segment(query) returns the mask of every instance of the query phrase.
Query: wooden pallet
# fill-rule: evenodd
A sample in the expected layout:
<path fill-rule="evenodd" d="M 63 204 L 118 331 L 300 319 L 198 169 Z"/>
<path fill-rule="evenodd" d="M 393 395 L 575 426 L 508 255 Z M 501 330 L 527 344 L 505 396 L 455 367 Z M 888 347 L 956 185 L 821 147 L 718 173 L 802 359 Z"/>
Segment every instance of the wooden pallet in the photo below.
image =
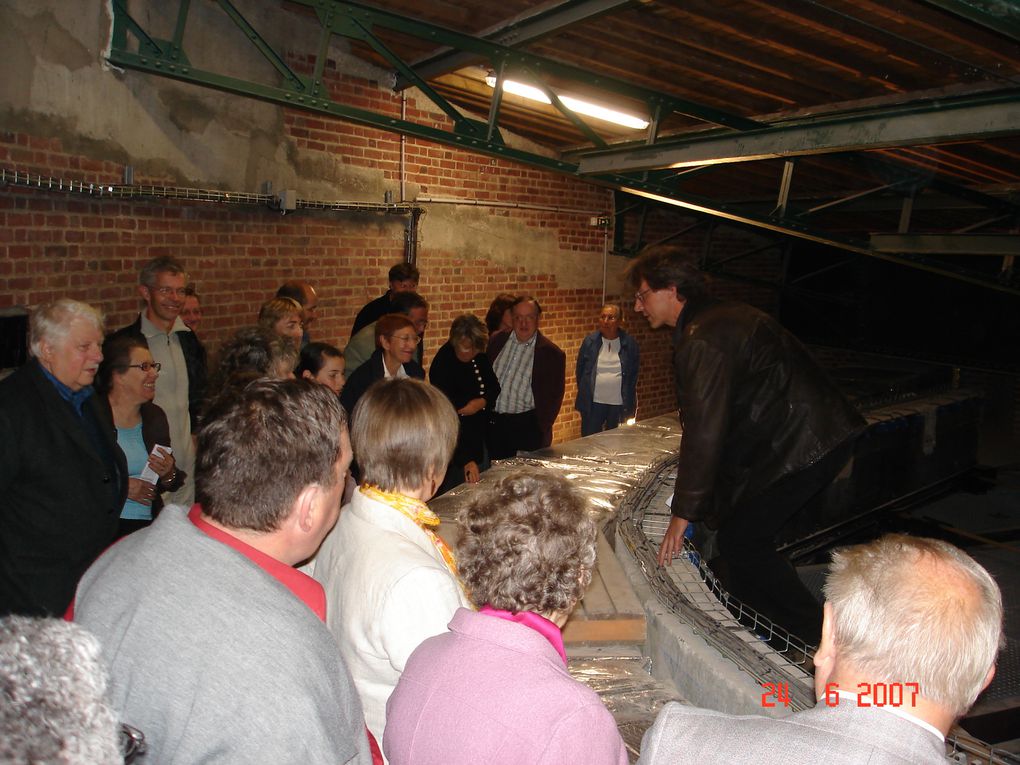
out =
<path fill-rule="evenodd" d="M 568 644 L 599 642 L 644 642 L 646 634 L 646 623 L 643 608 L 605 536 L 600 532 L 598 536 L 598 555 L 596 569 L 588 590 L 563 629 L 564 642 Z"/>

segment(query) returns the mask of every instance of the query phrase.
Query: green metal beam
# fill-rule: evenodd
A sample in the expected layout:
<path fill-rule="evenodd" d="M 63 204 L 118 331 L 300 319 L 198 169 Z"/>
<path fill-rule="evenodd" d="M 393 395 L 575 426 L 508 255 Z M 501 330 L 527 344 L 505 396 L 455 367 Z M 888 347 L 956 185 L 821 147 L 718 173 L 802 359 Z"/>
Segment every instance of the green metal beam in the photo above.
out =
<path fill-rule="evenodd" d="M 432 142 L 538 167 L 544 170 L 579 177 L 578 165 L 506 146 L 501 140 L 487 138 L 486 126 L 466 119 L 451 131 L 353 107 L 311 92 L 308 81 L 296 74 L 297 82 L 278 67 L 284 82 L 280 87 L 249 82 L 191 66 L 182 50 L 180 59 L 169 57 L 164 46 L 149 36 L 128 14 L 123 0 L 113 0 L 114 24 L 109 61 L 115 65 L 258 99 L 288 107 L 309 111 L 386 131 L 400 133 Z M 653 178 L 640 174 L 605 173 L 584 177 L 586 181 L 738 224 L 771 231 L 847 251 L 870 256 L 1019 295 L 1020 290 L 990 280 L 986 275 L 929 261 L 919 256 L 876 253 L 867 242 L 840 238 L 787 219 L 748 215 L 737 207 L 687 193 L 682 195 Z M 374 23 L 374 12 L 337 0 L 289 0 L 316 7 L 318 11 L 328 10 L 327 6 L 343 9 L 365 29 L 364 23 Z M 263 50 L 264 40 L 256 34 L 249 36 L 263 55 L 284 61 L 276 52 Z M 140 41 L 139 53 L 128 49 L 127 36 L 130 32 Z M 420 33 L 425 25 L 418 22 L 408 22 Z M 333 28 L 343 27 L 343 21 L 337 17 L 332 24 Z"/>
<path fill-rule="evenodd" d="M 505 63 L 507 76 L 526 70 L 565 80 L 581 81 L 607 92 L 638 100 L 646 104 L 650 112 L 656 104 L 663 104 L 665 108 L 709 123 L 740 130 L 759 126 L 757 122 L 694 102 L 673 97 L 608 76 L 595 75 L 591 71 L 519 50 L 377 8 L 340 0 L 287 0 L 292 4 L 304 5 L 318 11 L 330 5 L 335 7 L 336 13 L 357 20 L 372 27 L 377 26 L 406 34 L 465 52 L 487 62 L 494 68 L 501 62 Z"/>
<path fill-rule="evenodd" d="M 531 9 L 513 19 L 501 22 L 477 33 L 476 37 L 502 45 L 518 47 L 583 22 L 590 21 L 604 14 L 635 3 L 635 0 L 566 0 L 557 5 L 539 10 Z M 429 79 L 477 63 L 479 58 L 459 50 L 446 48 L 412 63 L 412 67 L 420 78 Z M 398 91 L 405 89 L 413 83 L 398 75 L 394 89 Z"/>

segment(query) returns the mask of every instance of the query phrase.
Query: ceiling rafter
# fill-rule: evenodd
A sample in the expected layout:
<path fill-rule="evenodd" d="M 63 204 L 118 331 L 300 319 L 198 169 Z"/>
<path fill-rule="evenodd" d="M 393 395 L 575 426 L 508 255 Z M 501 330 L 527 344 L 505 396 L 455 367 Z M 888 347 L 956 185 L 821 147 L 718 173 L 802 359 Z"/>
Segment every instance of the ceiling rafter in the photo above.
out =
<path fill-rule="evenodd" d="M 563 64 L 553 60 L 521 52 L 414 19 L 341 0 L 288 0 L 314 9 L 323 29 L 317 58 L 313 53 L 304 57 L 316 72 L 312 77 L 277 68 L 281 76 L 278 86 L 251 82 L 193 66 L 180 44 L 190 3 L 182 0 L 174 44 L 151 37 L 129 16 L 125 0 L 112 0 L 114 24 L 109 60 L 116 65 L 334 117 L 347 121 L 538 167 L 550 171 L 578 176 L 578 164 L 507 146 L 493 135 L 493 126 L 467 118 L 452 118 L 452 128 L 418 123 L 331 100 L 319 79 L 328 47 L 322 42 L 329 34 L 363 39 L 374 37 L 377 26 L 456 47 L 484 57 L 495 64 L 535 71 L 537 76 L 587 81 L 590 86 L 694 115 L 700 119 L 744 131 L 760 127 L 760 123 Z M 653 174 L 606 172 L 588 176 L 586 180 L 735 224 L 757 228 L 920 269 L 994 289 L 1020 294 L 1020 290 L 992 279 L 982 271 L 926 259 L 922 256 L 879 253 L 866 240 L 845 237 L 780 216 L 747 214 L 737 206 L 665 186 Z M 241 19 L 235 18 L 264 59 L 283 61 L 286 56 L 276 52 Z M 367 41 L 402 65 L 402 69 L 417 78 L 412 69 L 399 58 L 399 53 L 371 39 Z M 138 51 L 128 47 L 128 34 L 140 41 Z M 432 89 L 429 97 L 442 101 L 442 96 Z M 232 7 L 230 0 L 219 0 L 220 7 Z"/>
<path fill-rule="evenodd" d="M 617 9 L 632 4 L 636 0 L 567 0 L 542 7 L 531 9 L 524 14 L 498 23 L 476 34 L 478 38 L 510 47 L 516 47 L 566 29 L 576 24 L 592 20 Z M 429 79 L 478 62 L 478 57 L 450 48 L 446 48 L 410 63 L 421 78 Z M 411 81 L 399 76 L 393 89 L 400 91 L 411 85 Z"/>

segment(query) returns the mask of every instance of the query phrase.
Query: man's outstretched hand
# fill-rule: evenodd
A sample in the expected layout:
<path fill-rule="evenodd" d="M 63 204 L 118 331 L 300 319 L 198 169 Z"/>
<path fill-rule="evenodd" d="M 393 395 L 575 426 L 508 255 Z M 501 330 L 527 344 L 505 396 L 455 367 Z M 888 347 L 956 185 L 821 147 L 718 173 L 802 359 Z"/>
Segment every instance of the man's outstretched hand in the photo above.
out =
<path fill-rule="evenodd" d="M 660 566 L 665 566 L 670 564 L 675 554 L 680 553 L 683 548 L 684 536 L 689 523 L 687 520 L 673 515 L 670 521 L 668 528 L 663 538 L 659 553 L 658 562 Z"/>

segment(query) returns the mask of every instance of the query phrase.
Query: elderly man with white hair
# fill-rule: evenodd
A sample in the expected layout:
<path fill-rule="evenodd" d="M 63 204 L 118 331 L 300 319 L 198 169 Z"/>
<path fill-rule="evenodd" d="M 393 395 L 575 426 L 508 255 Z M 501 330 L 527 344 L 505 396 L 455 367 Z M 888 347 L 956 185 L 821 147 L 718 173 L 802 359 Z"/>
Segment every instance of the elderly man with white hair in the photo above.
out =
<path fill-rule="evenodd" d="M 942 541 L 889 534 L 873 542 L 835 552 L 826 584 L 822 640 L 815 657 L 816 707 L 780 719 L 757 716 L 737 716 L 676 704 L 667 705 L 644 737 L 639 763 L 650 765 L 679 762 L 718 763 L 757 762 L 775 758 L 787 765 L 905 765 L 909 763 L 947 763 L 944 737 L 993 679 L 997 654 L 1003 642 L 1003 607 L 999 588 L 988 572 L 962 551 Z"/>
<path fill-rule="evenodd" d="M 33 358 L 0 384 L 0 554 L 0 616 L 11 613 L 31 615 L 62 615 L 72 600 L 78 579 L 103 549 L 113 541 L 127 489 L 127 470 L 108 408 L 101 407 L 91 387 L 102 357 L 103 321 L 101 313 L 85 303 L 64 299 L 37 308 L 30 319 L 30 345 Z"/>

